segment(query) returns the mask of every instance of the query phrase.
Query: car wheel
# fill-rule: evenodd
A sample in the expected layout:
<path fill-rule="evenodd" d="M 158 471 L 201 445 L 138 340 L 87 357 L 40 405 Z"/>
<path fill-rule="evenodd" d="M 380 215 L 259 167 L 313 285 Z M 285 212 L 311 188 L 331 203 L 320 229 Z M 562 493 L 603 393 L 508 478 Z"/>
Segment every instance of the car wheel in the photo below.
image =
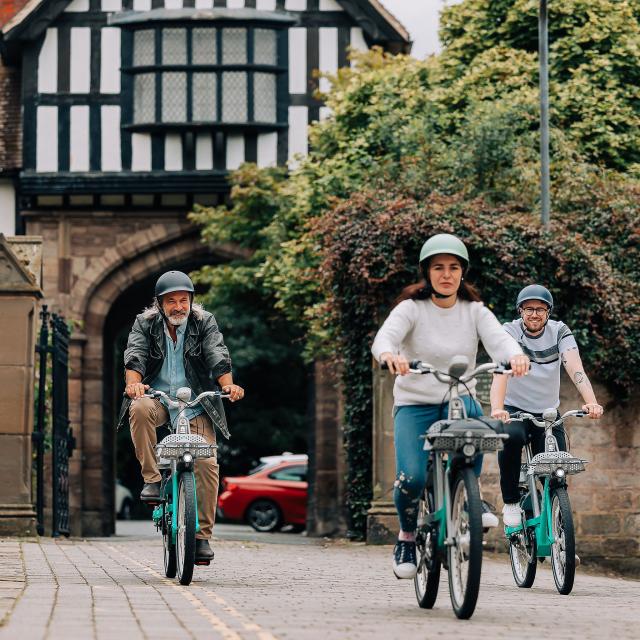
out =
<path fill-rule="evenodd" d="M 127 498 L 123 502 L 119 515 L 119 519 L 126 520 L 131 520 L 132 516 L 132 504 L 131 500 Z"/>
<path fill-rule="evenodd" d="M 246 518 L 251 527 L 260 532 L 273 532 L 279 530 L 282 525 L 282 516 L 280 508 L 271 500 L 261 499 L 251 504 L 247 510 Z"/>

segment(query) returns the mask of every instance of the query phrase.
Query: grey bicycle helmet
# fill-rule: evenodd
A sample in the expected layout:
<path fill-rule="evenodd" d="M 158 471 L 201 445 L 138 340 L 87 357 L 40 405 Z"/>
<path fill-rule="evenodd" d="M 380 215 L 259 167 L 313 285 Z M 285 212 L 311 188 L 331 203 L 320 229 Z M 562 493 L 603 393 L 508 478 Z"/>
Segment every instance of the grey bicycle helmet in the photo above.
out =
<path fill-rule="evenodd" d="M 168 271 L 159 277 L 155 286 L 155 295 L 158 299 L 162 296 L 169 293 L 177 291 L 186 291 L 192 294 L 194 293 L 194 286 L 188 275 L 179 271 Z"/>
<path fill-rule="evenodd" d="M 516 305 L 516 311 L 519 311 L 523 303 L 528 300 L 538 300 L 547 304 L 550 312 L 553 309 L 554 303 L 552 295 L 548 289 L 541 285 L 535 284 L 524 287 L 517 296 Z"/>

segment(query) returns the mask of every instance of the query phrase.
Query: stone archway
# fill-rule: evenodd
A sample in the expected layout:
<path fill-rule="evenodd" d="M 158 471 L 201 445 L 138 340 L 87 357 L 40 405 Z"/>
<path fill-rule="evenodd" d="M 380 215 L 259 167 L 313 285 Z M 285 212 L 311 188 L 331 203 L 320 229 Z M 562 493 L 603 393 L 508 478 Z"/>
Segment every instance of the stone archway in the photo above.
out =
<path fill-rule="evenodd" d="M 113 530 L 113 515 L 110 508 L 110 502 L 104 498 L 112 489 L 113 478 L 110 465 L 104 465 L 111 439 L 105 436 L 105 430 L 113 429 L 114 425 L 106 424 L 104 412 L 104 358 L 103 333 L 107 316 L 114 302 L 122 292 L 139 281 L 178 264 L 194 259 L 205 262 L 208 255 L 214 261 L 223 261 L 248 255 L 246 250 L 229 245 L 210 247 L 203 244 L 196 233 L 184 234 L 177 229 L 171 234 L 152 232 L 138 236 L 132 236 L 120 245 L 109 250 L 84 273 L 77 284 L 85 291 L 85 295 L 74 302 L 72 315 L 81 319 L 83 332 L 74 336 L 72 347 L 72 366 L 71 395 L 75 400 L 76 415 L 71 415 L 72 423 L 80 426 L 81 466 L 76 463 L 77 482 L 71 482 L 81 494 L 72 497 L 71 506 L 78 511 L 72 519 L 83 535 L 109 535 Z"/>

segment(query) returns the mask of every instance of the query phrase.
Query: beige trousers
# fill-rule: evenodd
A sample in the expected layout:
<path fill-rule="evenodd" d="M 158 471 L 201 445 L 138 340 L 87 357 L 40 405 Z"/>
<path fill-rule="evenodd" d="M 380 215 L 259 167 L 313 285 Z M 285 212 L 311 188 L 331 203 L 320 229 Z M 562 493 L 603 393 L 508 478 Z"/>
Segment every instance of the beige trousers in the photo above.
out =
<path fill-rule="evenodd" d="M 160 481 L 161 477 L 158 469 L 155 448 L 157 441 L 156 428 L 169 421 L 169 415 L 167 409 L 159 400 L 150 398 L 141 398 L 131 402 L 129 412 L 131 434 L 137 458 L 141 465 L 142 475 L 145 483 Z M 197 460 L 195 466 L 198 506 L 198 514 L 200 530 L 196 537 L 202 539 L 211 538 L 215 515 L 219 483 L 219 468 L 216 456 L 209 458 Z M 191 433 L 201 435 L 211 444 L 217 443 L 211 420 L 205 412 L 190 421 Z"/>

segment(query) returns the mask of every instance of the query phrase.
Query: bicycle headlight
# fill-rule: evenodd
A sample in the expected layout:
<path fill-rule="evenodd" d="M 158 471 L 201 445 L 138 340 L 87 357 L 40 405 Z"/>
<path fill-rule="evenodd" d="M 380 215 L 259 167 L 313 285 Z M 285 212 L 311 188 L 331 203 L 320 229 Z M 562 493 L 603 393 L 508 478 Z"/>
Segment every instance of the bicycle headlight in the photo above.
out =
<path fill-rule="evenodd" d="M 555 472 L 555 475 L 559 478 L 563 478 L 565 475 L 565 470 L 562 468 L 557 468 Z"/>
<path fill-rule="evenodd" d="M 193 455 L 189 452 L 185 452 L 182 457 L 183 463 L 188 464 L 192 463 L 193 459 Z"/>
<path fill-rule="evenodd" d="M 476 450 L 476 448 L 474 444 L 468 443 L 463 446 L 462 450 L 463 454 L 467 457 L 471 457 L 475 454 Z"/>

